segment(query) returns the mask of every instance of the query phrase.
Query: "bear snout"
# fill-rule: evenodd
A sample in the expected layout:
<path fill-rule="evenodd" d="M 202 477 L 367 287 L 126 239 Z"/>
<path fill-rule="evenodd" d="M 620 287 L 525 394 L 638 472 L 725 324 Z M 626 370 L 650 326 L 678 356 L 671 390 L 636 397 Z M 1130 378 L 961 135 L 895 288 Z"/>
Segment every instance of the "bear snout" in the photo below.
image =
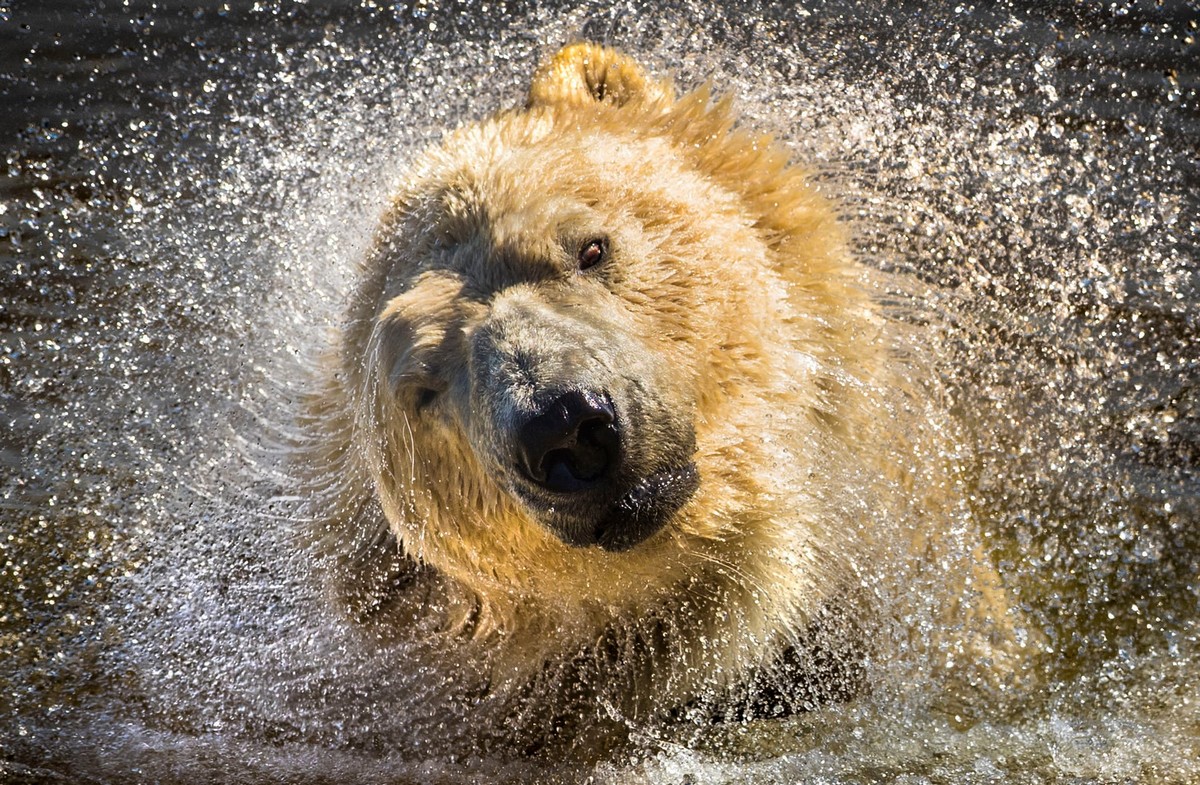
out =
<path fill-rule="evenodd" d="M 605 392 L 572 390 L 557 397 L 539 410 L 517 429 L 516 449 L 518 465 L 527 478 L 542 488 L 553 493 L 569 494 L 590 490 L 604 483 L 616 472 L 621 458 L 621 436 L 612 402 Z"/>
<path fill-rule="evenodd" d="M 597 546 L 612 553 L 631 549 L 662 529 L 699 488 L 699 475 L 695 464 L 685 457 L 681 463 L 656 470 L 639 470 L 631 455 L 636 446 L 625 442 L 636 439 L 607 392 L 575 389 L 551 396 L 514 430 L 514 461 L 521 480 L 512 487 L 538 520 L 566 544 L 575 547 Z"/>

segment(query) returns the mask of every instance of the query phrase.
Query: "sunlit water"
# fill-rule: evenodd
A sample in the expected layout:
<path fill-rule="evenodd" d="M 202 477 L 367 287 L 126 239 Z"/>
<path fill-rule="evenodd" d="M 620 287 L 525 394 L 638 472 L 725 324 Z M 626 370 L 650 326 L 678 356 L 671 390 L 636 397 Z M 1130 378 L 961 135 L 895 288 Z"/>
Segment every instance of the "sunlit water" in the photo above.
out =
<path fill-rule="evenodd" d="M 412 155 L 446 128 L 518 102 L 538 57 L 579 36 L 615 43 L 685 87 L 707 80 L 736 95 L 749 122 L 779 134 L 843 202 L 865 263 L 895 274 L 884 298 L 916 330 L 964 428 L 974 511 L 1008 583 L 1048 638 L 1037 689 L 1005 706 L 945 707 L 921 685 L 893 685 L 856 701 L 787 720 L 715 726 L 699 740 L 644 739 L 642 755 L 603 764 L 590 774 L 602 782 L 1192 782 L 1200 780 L 1200 476 L 1200 186 L 1196 8 L 1186 4 L 1055 7 L 806 5 L 780 10 L 654 5 L 361 4 L 61 6 L 36 12 L 0 3 L 0 130 L 7 153 L 0 216 L 0 780 L 377 782 L 529 778 L 519 763 L 447 760 L 410 729 L 425 687 L 390 651 L 372 651 L 327 605 L 295 533 L 306 504 L 280 456 L 292 435 L 295 405 L 387 197 Z"/>

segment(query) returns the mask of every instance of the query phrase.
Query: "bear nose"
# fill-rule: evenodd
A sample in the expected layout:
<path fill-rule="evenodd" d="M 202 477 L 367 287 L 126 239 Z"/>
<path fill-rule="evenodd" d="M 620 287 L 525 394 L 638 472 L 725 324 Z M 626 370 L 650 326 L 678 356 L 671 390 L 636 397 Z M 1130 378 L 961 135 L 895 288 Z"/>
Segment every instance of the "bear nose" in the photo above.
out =
<path fill-rule="evenodd" d="M 603 481 L 617 465 L 620 449 L 620 437 L 612 404 L 606 395 L 591 391 L 570 391 L 556 398 L 518 430 L 518 452 L 522 467 L 530 479 L 550 491 L 568 493 L 589 489 Z"/>

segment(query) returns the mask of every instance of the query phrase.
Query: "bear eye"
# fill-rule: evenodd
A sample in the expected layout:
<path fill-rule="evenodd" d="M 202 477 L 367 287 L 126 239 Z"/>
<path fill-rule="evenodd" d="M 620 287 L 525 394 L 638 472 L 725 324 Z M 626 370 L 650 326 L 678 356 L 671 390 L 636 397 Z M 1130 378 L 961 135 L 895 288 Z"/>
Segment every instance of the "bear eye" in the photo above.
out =
<path fill-rule="evenodd" d="M 606 239 L 600 238 L 597 238 L 586 241 L 581 247 L 578 255 L 578 264 L 580 270 L 585 270 L 598 265 L 605 261 L 608 255 L 608 243 Z"/>

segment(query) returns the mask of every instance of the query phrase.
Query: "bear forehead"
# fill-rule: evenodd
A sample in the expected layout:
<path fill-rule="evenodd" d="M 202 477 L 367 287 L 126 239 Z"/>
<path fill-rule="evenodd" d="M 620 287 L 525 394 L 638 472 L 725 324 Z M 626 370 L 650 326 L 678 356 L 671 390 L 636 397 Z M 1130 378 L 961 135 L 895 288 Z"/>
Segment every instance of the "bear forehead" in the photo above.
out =
<path fill-rule="evenodd" d="M 565 235 L 619 232 L 633 222 L 643 226 L 709 221 L 714 213 L 739 213 L 738 199 L 694 168 L 667 138 L 572 128 L 551 133 L 506 136 L 483 127 L 461 130 L 462 140 L 445 145 L 457 154 L 444 156 L 418 189 L 429 209 L 424 216 L 436 224 L 440 243 L 454 245 L 485 237 L 495 246 L 536 244 Z"/>

